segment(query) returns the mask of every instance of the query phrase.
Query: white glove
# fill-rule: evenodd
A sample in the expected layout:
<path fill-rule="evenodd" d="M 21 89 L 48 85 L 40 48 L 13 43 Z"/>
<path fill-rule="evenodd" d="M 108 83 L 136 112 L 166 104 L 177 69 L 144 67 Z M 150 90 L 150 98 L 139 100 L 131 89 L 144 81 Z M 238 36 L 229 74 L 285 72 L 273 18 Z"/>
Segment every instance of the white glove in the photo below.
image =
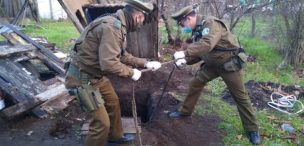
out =
<path fill-rule="evenodd" d="M 153 71 L 154 71 L 158 70 L 161 66 L 161 63 L 157 61 L 150 61 L 146 63 L 145 67 Z"/>
<path fill-rule="evenodd" d="M 179 59 L 174 63 L 179 67 L 186 65 L 186 60 L 184 59 Z"/>
<path fill-rule="evenodd" d="M 133 69 L 133 74 L 132 78 L 135 82 L 136 81 L 141 77 L 142 72 L 137 69 Z"/>
<path fill-rule="evenodd" d="M 0 99 L 0 110 L 2 110 L 5 106 L 4 100 L 2 99 Z"/>
<path fill-rule="evenodd" d="M 174 53 L 174 59 L 180 59 L 185 58 L 185 56 L 184 51 L 178 51 Z"/>

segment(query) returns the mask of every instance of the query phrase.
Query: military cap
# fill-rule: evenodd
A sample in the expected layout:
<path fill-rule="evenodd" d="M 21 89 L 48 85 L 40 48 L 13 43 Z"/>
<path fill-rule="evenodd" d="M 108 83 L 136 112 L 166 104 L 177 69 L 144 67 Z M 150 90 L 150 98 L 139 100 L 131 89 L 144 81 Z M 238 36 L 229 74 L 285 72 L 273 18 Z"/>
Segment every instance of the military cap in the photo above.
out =
<path fill-rule="evenodd" d="M 139 0 L 125 0 L 126 5 L 128 5 L 144 13 L 150 13 L 153 9 L 153 4 L 151 3 L 143 2 Z"/>
<path fill-rule="evenodd" d="M 179 23 L 180 21 L 187 17 L 187 15 L 188 15 L 192 12 L 194 11 L 193 5 L 189 5 L 189 6 L 183 8 L 170 16 Z"/>

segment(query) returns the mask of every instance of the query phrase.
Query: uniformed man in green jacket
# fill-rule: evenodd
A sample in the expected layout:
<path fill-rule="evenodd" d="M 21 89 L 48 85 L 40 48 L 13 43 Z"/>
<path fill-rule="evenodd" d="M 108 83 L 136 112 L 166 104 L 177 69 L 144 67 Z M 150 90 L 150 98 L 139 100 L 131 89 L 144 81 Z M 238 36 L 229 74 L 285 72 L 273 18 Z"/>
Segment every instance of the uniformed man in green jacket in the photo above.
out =
<path fill-rule="evenodd" d="M 184 64 L 190 65 L 198 62 L 202 60 L 205 61 L 201 65 L 195 76 L 191 80 L 188 93 L 184 102 L 180 109 L 169 113 L 168 115 L 170 118 L 177 119 L 191 115 L 203 88 L 208 82 L 218 77 L 221 77 L 227 86 L 236 103 L 243 126 L 249 137 L 250 142 L 254 144 L 259 144 L 261 141 L 258 129 L 258 125 L 251 102 L 243 82 L 243 78 L 242 69 L 247 58 L 235 37 L 229 30 L 229 29 L 220 19 L 210 16 L 204 16 L 197 14 L 192 5 L 184 8 L 172 15 L 172 18 L 176 20 L 181 27 L 183 32 L 192 32 L 192 37 L 193 43 L 189 44 L 186 50 L 182 51 L 178 51 L 174 53 L 174 58 L 177 59 L 176 64 L 180 66 Z"/>
<path fill-rule="evenodd" d="M 127 45 L 126 34 L 137 30 L 142 26 L 146 16 L 153 10 L 153 4 L 144 2 L 137 0 L 125 0 L 126 6 L 115 13 L 99 17 L 92 22 L 86 27 L 77 40 L 73 48 L 73 53 L 70 64 L 68 67 L 65 85 L 71 94 L 75 94 L 80 104 L 86 113 L 86 119 L 90 122 L 88 134 L 85 141 L 85 146 L 102 146 L 109 142 L 122 143 L 131 141 L 135 139 L 135 135 L 125 134 L 123 132 L 121 120 L 121 113 L 119 99 L 112 86 L 110 81 L 106 76 L 110 74 L 133 79 L 135 81 L 141 77 L 141 71 L 135 68 L 131 68 L 130 66 L 137 67 L 145 67 L 154 71 L 161 67 L 161 63 L 156 61 L 147 61 L 146 59 L 134 57 L 125 50 Z"/>

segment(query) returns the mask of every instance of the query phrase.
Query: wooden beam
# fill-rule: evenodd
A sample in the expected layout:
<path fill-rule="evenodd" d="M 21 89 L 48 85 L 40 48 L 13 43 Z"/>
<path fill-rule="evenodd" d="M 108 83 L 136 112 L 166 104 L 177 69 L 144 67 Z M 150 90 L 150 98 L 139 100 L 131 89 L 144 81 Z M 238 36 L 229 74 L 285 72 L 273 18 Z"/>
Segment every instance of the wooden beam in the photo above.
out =
<path fill-rule="evenodd" d="M 67 6 L 65 2 L 62 0 L 58 0 L 58 1 L 67 14 L 68 16 L 74 24 L 76 27 L 78 31 L 79 32 L 81 33 L 84 29 L 84 28 L 78 19 L 71 11 Z"/>
<path fill-rule="evenodd" d="M 35 52 L 35 53 L 39 59 L 41 59 L 45 64 L 59 73 L 59 76 L 64 77 L 65 75 L 65 71 L 62 66 L 61 66 L 52 60 L 51 60 L 46 56 L 42 54 L 42 53 L 38 51 L 39 52 Z"/>
<path fill-rule="evenodd" d="M 16 104 L 12 106 L 8 107 L 1 111 L 2 116 L 7 120 L 12 120 L 12 119 L 25 113 L 26 112 L 28 112 L 35 107 L 43 103 L 43 101 L 36 100 L 32 99 L 33 100 L 25 100 L 22 102 Z"/>
<path fill-rule="evenodd" d="M 31 45 L 16 45 L 12 46 L 8 45 L 1 45 L 0 48 L 0 57 L 3 57 L 12 55 L 18 53 L 22 53 L 35 50 L 37 49 Z"/>
<path fill-rule="evenodd" d="M 29 2 L 29 0 L 25 0 L 23 4 L 21 9 L 19 11 L 17 15 L 14 19 L 11 24 L 12 24 L 16 25 L 18 22 L 21 16 L 25 11 L 27 6 L 28 6 Z"/>
<path fill-rule="evenodd" d="M 64 85 L 65 84 L 62 84 L 58 86 L 45 91 L 39 94 L 34 96 L 34 98 L 38 99 L 42 101 L 46 101 L 58 96 L 65 94 L 69 93 L 68 92 Z"/>

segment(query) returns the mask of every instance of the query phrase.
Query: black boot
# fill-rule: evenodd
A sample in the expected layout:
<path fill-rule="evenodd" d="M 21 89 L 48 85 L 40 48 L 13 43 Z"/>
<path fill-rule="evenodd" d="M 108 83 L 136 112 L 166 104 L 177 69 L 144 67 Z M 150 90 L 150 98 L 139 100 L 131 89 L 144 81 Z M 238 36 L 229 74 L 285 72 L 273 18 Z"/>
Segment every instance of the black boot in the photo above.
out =
<path fill-rule="evenodd" d="M 109 143 L 121 144 L 130 142 L 135 140 L 136 136 L 135 134 L 124 134 L 119 140 L 111 141 L 113 140 L 108 140 Z"/>
<path fill-rule="evenodd" d="M 261 143 L 261 140 L 260 135 L 258 131 L 250 131 L 252 132 L 247 132 L 248 136 L 249 139 L 252 144 L 257 145 Z"/>
<path fill-rule="evenodd" d="M 186 115 L 179 111 L 172 111 L 174 112 L 169 112 L 168 115 L 169 118 L 174 119 L 178 119 L 189 116 L 190 115 Z"/>

